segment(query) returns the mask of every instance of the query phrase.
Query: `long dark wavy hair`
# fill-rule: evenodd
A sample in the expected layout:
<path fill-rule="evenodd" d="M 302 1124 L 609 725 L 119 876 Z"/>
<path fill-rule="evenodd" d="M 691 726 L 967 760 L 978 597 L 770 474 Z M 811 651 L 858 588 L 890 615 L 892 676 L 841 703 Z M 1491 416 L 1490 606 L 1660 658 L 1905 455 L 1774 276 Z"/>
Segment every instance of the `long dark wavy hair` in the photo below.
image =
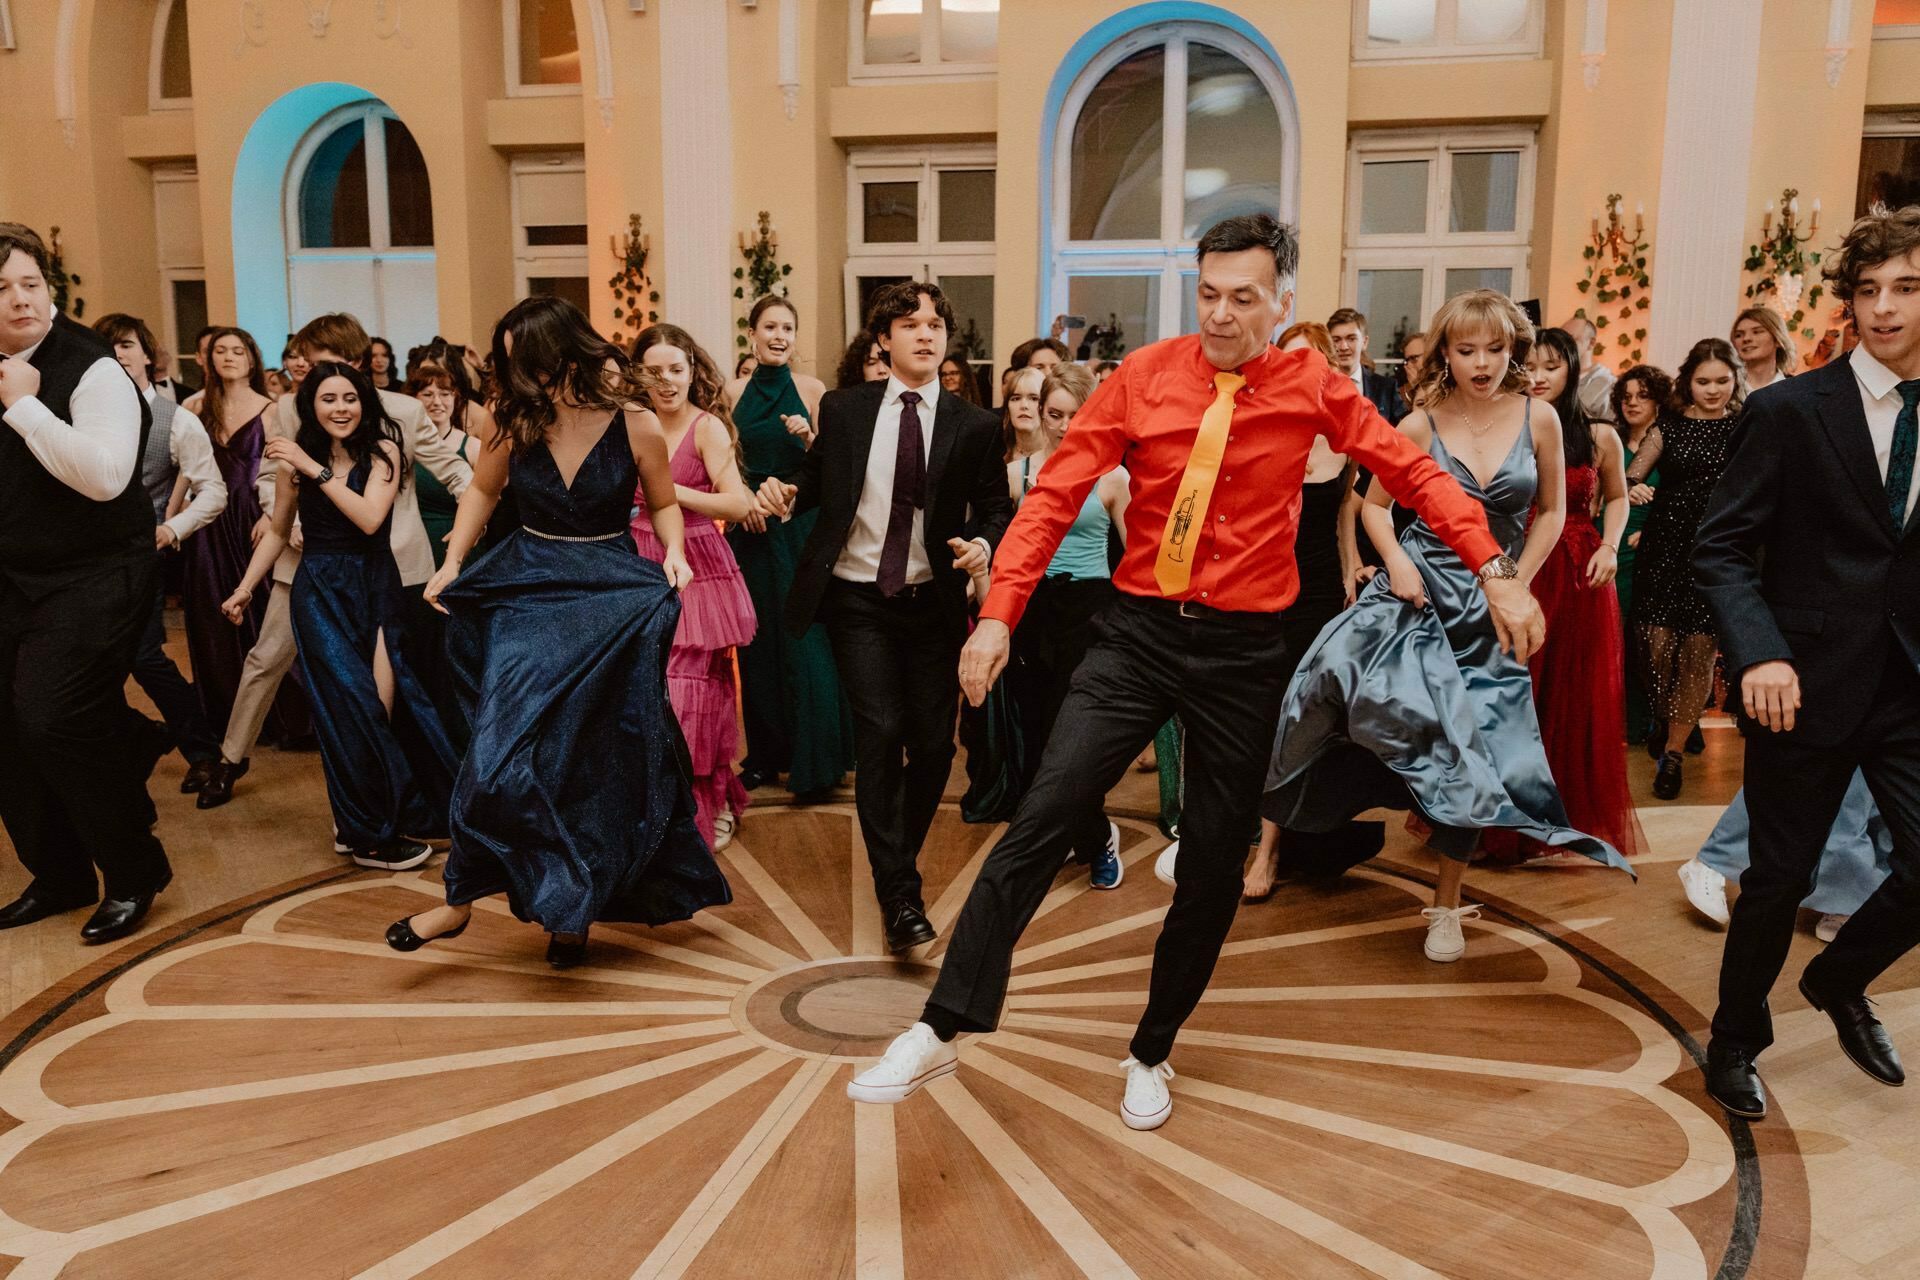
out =
<path fill-rule="evenodd" d="M 860 386 L 865 382 L 865 367 L 867 356 L 876 344 L 875 339 L 863 328 L 855 334 L 845 350 L 839 364 L 834 385 L 837 390 Z"/>
<path fill-rule="evenodd" d="M 717 364 L 685 329 L 669 323 L 656 323 L 642 332 L 634 342 L 631 359 L 636 370 L 644 370 L 644 355 L 654 346 L 672 346 L 687 355 L 692 375 L 688 398 L 692 405 L 716 418 L 726 429 L 736 466 L 740 468 L 743 480 L 745 475 L 740 441 L 725 394 L 725 381 Z"/>
<path fill-rule="evenodd" d="M 491 342 L 491 371 L 495 386 L 493 412 L 501 434 L 516 455 L 544 441 L 557 419 L 559 402 L 614 413 L 643 402 L 656 380 L 632 363 L 621 350 L 594 330 L 585 315 L 566 299 L 535 295 L 516 304 L 496 323 Z"/>
<path fill-rule="evenodd" d="M 214 343 L 226 337 L 239 338 L 247 351 L 251 364 L 248 386 L 259 395 L 270 398 L 265 381 L 265 374 L 261 352 L 254 338 L 246 330 L 231 326 L 213 328 L 207 337 L 208 371 L 200 414 L 216 446 L 220 447 L 225 426 L 226 389 L 224 380 L 212 370 L 212 354 Z"/>
<path fill-rule="evenodd" d="M 1565 466 L 1572 467 L 1591 465 L 1594 449 L 1591 425 L 1579 403 L 1578 390 L 1583 368 L 1578 342 L 1567 331 L 1557 328 L 1544 328 L 1536 333 L 1536 348 L 1557 354 L 1565 366 L 1566 376 L 1562 391 L 1550 402 L 1560 420 Z"/>
<path fill-rule="evenodd" d="M 382 441 L 391 442 L 404 459 L 401 431 L 386 411 L 368 373 L 352 365 L 329 361 L 315 363 L 296 396 L 298 422 L 296 442 L 301 449 L 323 465 L 332 454 L 335 441 L 320 422 L 315 404 L 321 385 L 334 377 L 346 379 L 357 392 L 361 408 L 360 424 L 342 446 L 356 466 L 375 458 L 396 474 L 401 487 L 406 486 L 408 467 L 396 467 L 378 447 Z"/>

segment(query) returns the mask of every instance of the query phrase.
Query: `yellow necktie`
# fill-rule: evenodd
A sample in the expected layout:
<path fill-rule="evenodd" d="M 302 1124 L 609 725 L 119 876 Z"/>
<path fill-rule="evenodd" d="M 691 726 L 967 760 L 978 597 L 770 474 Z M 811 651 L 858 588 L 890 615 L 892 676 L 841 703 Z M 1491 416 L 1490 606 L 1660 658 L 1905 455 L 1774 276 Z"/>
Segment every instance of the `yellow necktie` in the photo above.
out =
<path fill-rule="evenodd" d="M 1215 376 L 1216 397 L 1204 412 L 1176 498 L 1167 522 L 1155 568 L 1156 580 L 1164 596 L 1173 597 L 1187 590 L 1192 576 L 1192 554 L 1198 543 L 1198 528 L 1204 523 L 1224 452 L 1233 415 L 1235 392 L 1245 384 L 1245 378 L 1237 373 L 1217 372 Z"/>

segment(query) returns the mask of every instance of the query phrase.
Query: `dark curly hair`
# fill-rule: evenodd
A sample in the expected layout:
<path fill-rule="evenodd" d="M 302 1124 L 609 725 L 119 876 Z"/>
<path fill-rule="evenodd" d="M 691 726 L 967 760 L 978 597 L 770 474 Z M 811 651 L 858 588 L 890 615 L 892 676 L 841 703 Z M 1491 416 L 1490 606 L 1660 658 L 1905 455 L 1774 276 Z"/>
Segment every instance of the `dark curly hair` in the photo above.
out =
<path fill-rule="evenodd" d="M 1630 368 L 1619 376 L 1610 392 L 1610 397 L 1614 420 L 1624 427 L 1626 423 L 1623 405 L 1626 391 L 1630 384 L 1638 383 L 1656 407 L 1656 416 L 1673 402 L 1673 378 L 1663 370 L 1650 364 L 1639 364 Z"/>
<path fill-rule="evenodd" d="M 836 389 L 844 389 L 861 385 L 865 380 L 865 366 L 869 352 L 876 344 L 875 339 L 863 328 L 852 337 L 840 360 L 834 385 Z M 886 355 L 882 352 L 883 362 Z"/>
<path fill-rule="evenodd" d="M 361 407 L 361 419 L 357 430 L 342 445 L 357 466 L 371 458 L 380 460 L 397 477 L 401 487 L 405 486 L 408 468 L 396 465 L 379 447 L 381 441 L 391 442 L 403 459 L 405 455 L 400 429 L 387 413 L 369 374 L 352 365 L 327 360 L 313 366 L 296 396 L 297 422 L 296 443 L 303 451 L 323 465 L 332 452 L 335 440 L 320 422 L 315 404 L 321 385 L 335 377 L 344 378 L 355 388 Z"/>
<path fill-rule="evenodd" d="M 557 418 L 558 402 L 615 413 L 643 402 L 658 380 L 631 363 L 619 348 L 596 332 L 583 314 L 567 300 L 551 296 L 533 296 L 518 303 L 496 323 L 491 342 L 491 370 L 495 385 L 493 412 L 500 431 L 495 440 L 507 439 L 516 455 L 544 441 Z"/>
<path fill-rule="evenodd" d="M 1822 269 L 1823 276 L 1831 284 L 1834 298 L 1849 303 L 1861 277 L 1867 270 L 1892 259 L 1905 257 L 1920 249 L 1920 205 L 1908 205 L 1891 210 L 1883 204 L 1877 204 L 1855 222 Z"/>
<path fill-rule="evenodd" d="M 893 322 L 913 315 L 920 307 L 922 297 L 929 301 L 942 321 L 950 339 L 957 329 L 957 319 L 950 302 L 936 284 L 907 280 L 888 285 L 877 291 L 871 303 L 864 330 L 876 339 L 889 335 Z"/>

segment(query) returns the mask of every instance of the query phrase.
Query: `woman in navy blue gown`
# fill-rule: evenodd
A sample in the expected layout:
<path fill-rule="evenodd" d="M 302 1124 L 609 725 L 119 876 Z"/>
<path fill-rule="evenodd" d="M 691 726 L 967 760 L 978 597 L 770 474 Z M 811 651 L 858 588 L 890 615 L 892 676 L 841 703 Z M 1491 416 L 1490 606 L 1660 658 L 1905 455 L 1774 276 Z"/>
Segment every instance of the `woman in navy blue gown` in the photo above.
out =
<path fill-rule="evenodd" d="M 474 900 L 504 892 L 515 915 L 549 931 L 548 962 L 565 969 L 584 960 L 588 927 L 597 920 L 666 924 L 730 900 L 730 891 L 695 823 L 686 747 L 667 700 L 667 661 L 679 614 L 678 589 L 690 581 L 683 524 L 660 423 L 641 403 L 645 378 L 566 301 L 538 296 L 521 302 L 498 323 L 493 338 L 495 435 L 476 456 L 473 483 L 462 498 L 443 566 L 426 587 L 426 599 L 449 614 L 449 663 L 474 733 L 453 794 L 451 848 L 445 876 L 447 905 L 393 923 L 386 940 L 403 952 L 464 930 Z M 510 478 L 523 525 L 468 567 L 463 564 Z M 640 556 L 628 531 L 635 488 L 642 490 L 665 555 L 659 564 Z"/>
<path fill-rule="evenodd" d="M 295 439 L 271 438 L 263 449 L 263 464 L 278 467 L 275 513 L 270 532 L 261 539 L 239 585 L 221 608 L 231 623 L 247 621 L 254 589 L 270 572 L 299 513 L 305 550 L 289 598 L 302 682 L 309 691 L 338 847 L 362 866 L 403 871 L 425 862 L 431 850 L 418 837 L 444 837 L 455 755 L 426 689 L 404 658 L 402 589 L 390 542 L 392 504 L 406 480 L 398 426 L 386 415 L 368 377 L 353 366 L 325 361 L 313 367 L 297 396 L 298 426 Z"/>

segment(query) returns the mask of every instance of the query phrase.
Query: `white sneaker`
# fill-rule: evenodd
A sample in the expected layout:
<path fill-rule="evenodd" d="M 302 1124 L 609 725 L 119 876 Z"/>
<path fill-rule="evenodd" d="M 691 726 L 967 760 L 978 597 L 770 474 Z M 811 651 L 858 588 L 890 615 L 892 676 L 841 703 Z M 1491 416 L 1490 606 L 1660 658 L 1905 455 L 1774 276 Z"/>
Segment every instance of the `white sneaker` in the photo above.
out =
<path fill-rule="evenodd" d="M 1849 919 L 1849 915 L 1834 913 L 1823 913 L 1815 926 L 1814 933 L 1817 939 L 1823 943 L 1831 943 Z"/>
<path fill-rule="evenodd" d="M 1429 922 L 1423 950 L 1426 958 L 1437 963 L 1449 963 L 1459 960 L 1467 949 L 1461 922 L 1479 918 L 1480 908 L 1471 904 L 1455 908 L 1424 908 L 1421 913 Z"/>
<path fill-rule="evenodd" d="M 957 1066 L 957 1050 L 953 1043 L 940 1041 L 928 1024 L 916 1022 L 910 1029 L 894 1039 L 879 1062 L 854 1076 L 847 1086 L 847 1096 L 854 1101 L 876 1104 L 893 1104 L 903 1101 L 932 1080 L 953 1073 Z"/>
<path fill-rule="evenodd" d="M 1165 1123 L 1171 1114 L 1173 1104 L 1166 1082 L 1176 1074 L 1167 1062 L 1150 1067 L 1131 1057 L 1118 1064 L 1127 1071 L 1127 1082 L 1120 1117 L 1129 1128 L 1142 1131 L 1156 1129 Z"/>
<path fill-rule="evenodd" d="M 1176 863 L 1181 842 L 1177 839 L 1170 842 L 1156 858 L 1154 865 L 1154 873 L 1157 879 L 1169 886 L 1176 886 Z"/>
<path fill-rule="evenodd" d="M 714 835 L 712 843 L 712 852 L 721 852 L 731 844 L 737 827 L 737 818 L 731 810 L 723 810 L 714 817 Z"/>
<path fill-rule="evenodd" d="M 1681 865 L 1677 871 L 1688 903 L 1697 911 L 1719 926 L 1726 927 L 1731 919 L 1726 896 L 1726 877 L 1694 858 Z"/>

